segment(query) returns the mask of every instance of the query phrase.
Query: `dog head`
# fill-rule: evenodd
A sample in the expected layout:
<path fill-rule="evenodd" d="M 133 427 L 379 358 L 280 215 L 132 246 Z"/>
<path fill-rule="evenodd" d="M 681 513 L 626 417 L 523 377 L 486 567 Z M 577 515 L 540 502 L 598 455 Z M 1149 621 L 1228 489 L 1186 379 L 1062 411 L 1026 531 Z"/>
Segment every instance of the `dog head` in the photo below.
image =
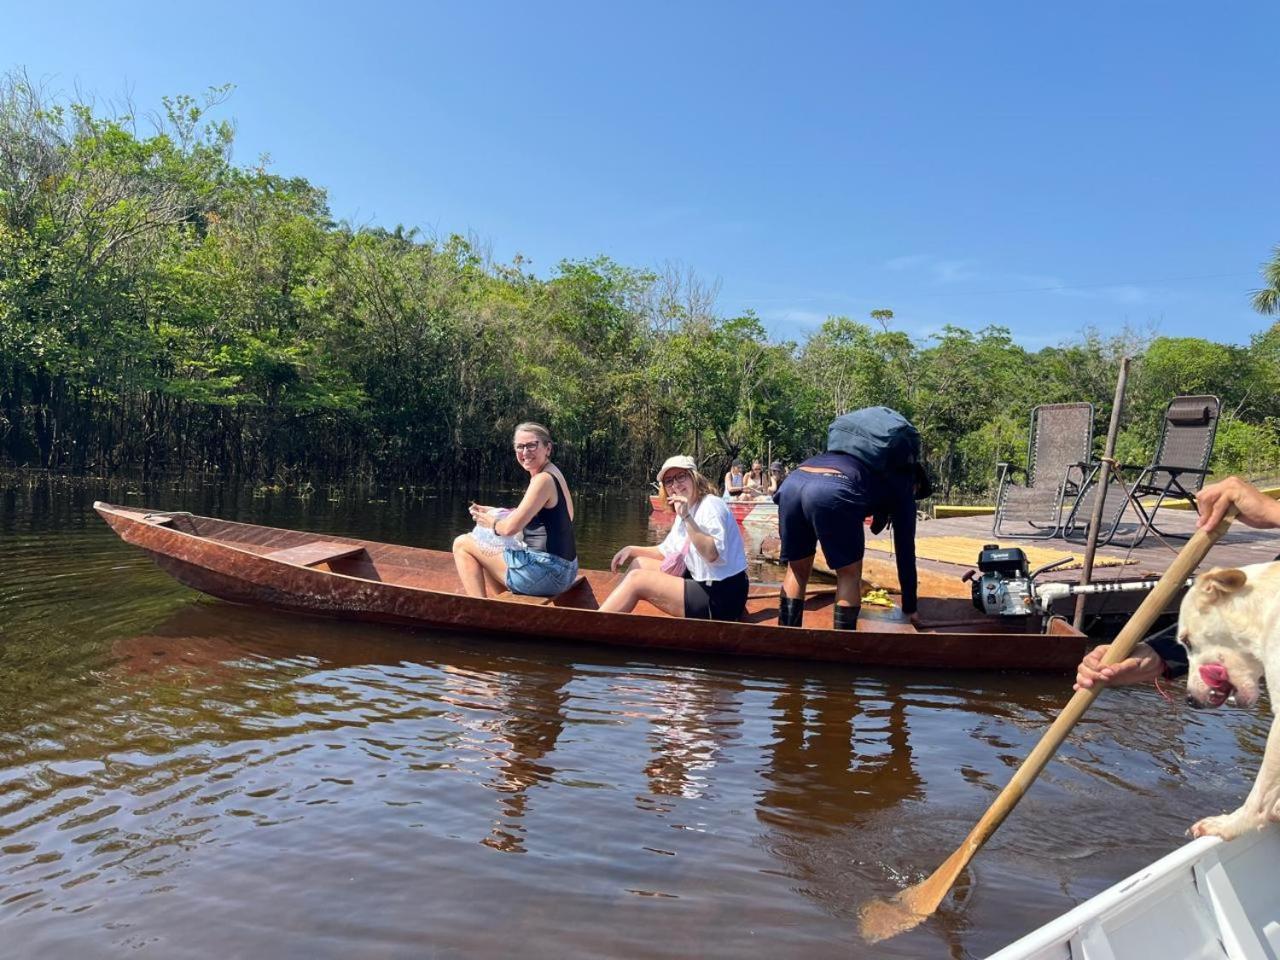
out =
<path fill-rule="evenodd" d="M 1261 633 L 1262 609 L 1256 609 L 1248 574 L 1241 569 L 1213 569 L 1199 576 L 1183 599 L 1179 612 L 1178 639 L 1189 652 L 1188 703 L 1195 707 L 1218 707 L 1233 694 L 1237 704 L 1248 707 L 1257 700 L 1264 667 L 1258 655 L 1256 639 Z"/>

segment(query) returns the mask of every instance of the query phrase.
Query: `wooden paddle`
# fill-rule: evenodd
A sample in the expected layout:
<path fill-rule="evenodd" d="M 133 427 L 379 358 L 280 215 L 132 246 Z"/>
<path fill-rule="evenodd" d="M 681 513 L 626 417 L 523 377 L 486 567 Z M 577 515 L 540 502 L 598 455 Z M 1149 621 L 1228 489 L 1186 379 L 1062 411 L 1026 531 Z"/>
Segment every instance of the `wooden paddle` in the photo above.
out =
<path fill-rule="evenodd" d="M 1096 684 L 1090 688 L 1077 691 L 1009 782 L 955 852 L 927 879 L 903 891 L 890 900 L 873 901 L 862 908 L 859 915 L 859 930 L 864 939 L 874 943 L 913 928 L 935 911 L 970 861 L 1006 818 L 1051 758 L 1076 723 L 1101 692 L 1103 685 Z M 1182 549 L 1112 643 L 1103 660 L 1103 665 L 1111 665 L 1126 658 L 1203 559 L 1212 545 L 1220 539 L 1238 512 L 1232 507 L 1214 529 L 1197 531 Z"/>

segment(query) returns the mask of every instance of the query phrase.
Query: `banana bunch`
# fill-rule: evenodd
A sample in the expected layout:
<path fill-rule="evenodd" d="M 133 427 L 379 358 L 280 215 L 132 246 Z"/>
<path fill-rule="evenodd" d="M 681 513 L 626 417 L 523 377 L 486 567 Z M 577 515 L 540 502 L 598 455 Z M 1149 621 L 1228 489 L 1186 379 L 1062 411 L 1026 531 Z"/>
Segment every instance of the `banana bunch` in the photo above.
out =
<path fill-rule="evenodd" d="M 862 604 L 892 608 L 894 603 L 888 591 L 882 588 L 873 588 L 866 592 L 862 598 Z"/>

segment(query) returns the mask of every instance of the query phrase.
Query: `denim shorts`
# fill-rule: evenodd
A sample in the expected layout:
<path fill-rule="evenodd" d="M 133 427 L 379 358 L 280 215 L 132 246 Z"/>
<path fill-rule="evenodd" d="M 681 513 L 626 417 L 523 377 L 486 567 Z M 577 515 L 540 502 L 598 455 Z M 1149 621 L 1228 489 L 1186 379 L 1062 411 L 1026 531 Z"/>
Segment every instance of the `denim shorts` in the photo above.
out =
<path fill-rule="evenodd" d="M 578 575 L 578 560 L 566 560 L 556 555 L 540 551 L 525 549 L 505 549 L 503 555 L 507 567 L 506 585 L 512 592 L 520 595 L 549 597 L 557 595 L 570 587 Z"/>
<path fill-rule="evenodd" d="M 787 476 L 774 498 L 778 505 L 781 558 L 784 562 L 804 559 L 815 554 L 817 543 L 821 543 L 828 566 L 834 570 L 863 559 L 865 544 L 863 521 L 872 512 L 863 494 L 849 478 L 843 475 L 813 473 L 797 470 Z"/>

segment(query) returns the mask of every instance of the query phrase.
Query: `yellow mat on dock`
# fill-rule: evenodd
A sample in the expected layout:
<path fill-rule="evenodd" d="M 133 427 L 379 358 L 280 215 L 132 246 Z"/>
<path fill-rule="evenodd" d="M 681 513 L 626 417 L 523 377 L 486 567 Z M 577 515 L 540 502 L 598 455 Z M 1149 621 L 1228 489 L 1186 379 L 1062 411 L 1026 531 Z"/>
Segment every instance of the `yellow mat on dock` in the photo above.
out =
<path fill-rule="evenodd" d="M 951 536 L 917 538 L 915 543 L 917 558 L 970 566 L 976 566 L 979 553 L 988 540 Z M 1056 569 L 1075 569 L 1083 566 L 1083 555 L 1041 546 L 1031 546 L 1024 543 L 1006 544 L 1002 546 L 1018 546 L 1023 550 L 1032 569 L 1045 565 L 1066 556 L 1071 556 L 1071 562 Z M 1094 567 L 1116 566 L 1135 563 L 1136 560 L 1098 554 L 1094 558 Z M 870 539 L 866 542 L 866 549 L 887 553 L 893 553 L 892 541 L 888 538 Z"/>

